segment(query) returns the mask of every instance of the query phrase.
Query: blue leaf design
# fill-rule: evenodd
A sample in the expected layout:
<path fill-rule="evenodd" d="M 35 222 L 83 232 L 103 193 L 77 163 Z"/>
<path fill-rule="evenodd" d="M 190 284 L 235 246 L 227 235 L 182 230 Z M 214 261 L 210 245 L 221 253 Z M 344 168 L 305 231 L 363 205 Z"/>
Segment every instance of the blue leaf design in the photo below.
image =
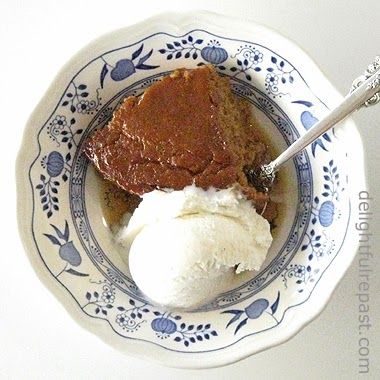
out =
<path fill-rule="evenodd" d="M 65 228 L 63 236 L 64 236 L 64 240 L 67 242 L 69 239 L 69 228 L 68 223 L 69 222 L 65 221 Z"/>
<path fill-rule="evenodd" d="M 64 239 L 64 236 L 58 228 L 52 224 L 49 224 L 52 226 L 55 231 L 57 235 L 60 239 Z"/>
<path fill-rule="evenodd" d="M 151 49 L 147 54 L 139 59 L 138 64 L 142 64 L 143 63 L 152 55 L 153 51 L 153 49 Z"/>
<path fill-rule="evenodd" d="M 273 56 L 271 58 L 271 62 L 273 63 L 277 63 L 277 58 Z"/>
<path fill-rule="evenodd" d="M 131 61 L 132 60 L 133 60 L 137 58 L 141 53 L 143 49 L 144 44 L 142 44 L 132 55 Z"/>
<path fill-rule="evenodd" d="M 54 244 L 60 246 L 61 246 L 61 244 L 55 236 L 48 234 L 42 234 L 44 235 Z"/>
<path fill-rule="evenodd" d="M 312 143 L 312 153 L 315 158 L 315 154 L 316 146 L 320 146 L 323 150 L 327 151 L 327 149 L 325 147 L 323 143 L 320 139 L 318 139 Z"/>
<path fill-rule="evenodd" d="M 135 66 L 137 69 L 144 70 L 148 70 L 157 68 L 160 66 L 148 65 L 143 64 L 139 64 Z"/>
<path fill-rule="evenodd" d="M 248 320 L 248 318 L 246 318 L 240 322 L 236 328 L 234 334 L 236 335 L 239 330 L 245 325 L 246 325 L 246 324 Z"/>
<path fill-rule="evenodd" d="M 75 270 L 71 268 L 70 268 L 65 271 L 66 272 L 73 275 L 81 277 L 86 277 L 90 275 L 88 274 L 82 273 Z"/>
<path fill-rule="evenodd" d="M 236 314 L 228 323 L 226 326 L 227 329 L 232 323 L 233 323 L 239 319 L 240 319 L 241 315 L 244 313 L 242 310 L 240 314 Z"/>
<path fill-rule="evenodd" d="M 330 136 L 326 133 L 325 132 L 322 136 L 326 141 L 331 142 L 331 140 Z"/>
<path fill-rule="evenodd" d="M 313 106 L 313 103 L 309 101 L 302 100 L 298 100 L 296 101 L 292 101 L 292 103 L 296 104 L 300 104 L 305 106 L 309 108 Z"/>
<path fill-rule="evenodd" d="M 108 68 L 106 63 L 105 63 L 101 71 L 100 78 L 100 84 L 102 89 L 104 85 L 104 81 L 106 76 L 108 72 Z"/>
<path fill-rule="evenodd" d="M 227 310 L 220 313 L 223 314 L 228 313 L 233 314 L 239 314 L 243 312 L 242 310 Z"/>
<path fill-rule="evenodd" d="M 278 290 L 278 294 L 276 299 L 274 303 L 271 305 L 272 315 L 275 314 L 275 313 L 277 310 L 279 303 L 280 297 L 280 293 Z"/>

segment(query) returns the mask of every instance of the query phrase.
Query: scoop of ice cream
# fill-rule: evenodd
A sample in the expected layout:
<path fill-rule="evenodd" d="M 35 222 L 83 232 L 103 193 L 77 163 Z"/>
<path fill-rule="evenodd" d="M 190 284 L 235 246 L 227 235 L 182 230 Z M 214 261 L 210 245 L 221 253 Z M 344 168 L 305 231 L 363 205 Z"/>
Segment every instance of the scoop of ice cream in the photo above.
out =
<path fill-rule="evenodd" d="M 272 240 L 269 223 L 255 211 L 251 203 L 244 198 L 239 191 L 233 188 L 222 190 L 210 189 L 206 191 L 194 186 L 189 186 L 180 191 L 164 191 L 156 190 L 144 195 L 143 200 L 135 211 L 127 226 L 120 229 L 117 240 L 129 250 L 129 266 L 133 279 L 141 290 L 156 303 L 172 307 L 192 307 L 197 306 L 214 297 L 220 292 L 226 290 L 231 283 L 235 274 L 247 270 L 258 270 L 264 261 Z"/>

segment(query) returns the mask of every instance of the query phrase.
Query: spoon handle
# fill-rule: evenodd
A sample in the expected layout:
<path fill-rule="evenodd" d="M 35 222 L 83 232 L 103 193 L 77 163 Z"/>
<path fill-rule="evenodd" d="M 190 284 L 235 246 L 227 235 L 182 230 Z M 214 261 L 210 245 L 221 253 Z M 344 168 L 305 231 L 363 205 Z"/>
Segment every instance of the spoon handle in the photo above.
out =
<path fill-rule="evenodd" d="M 380 56 L 377 56 L 372 64 L 370 64 L 364 74 L 356 79 L 349 94 L 345 97 L 341 103 L 321 120 L 319 121 L 302 136 L 290 146 L 273 161 L 267 165 L 267 169 L 273 173 L 277 171 L 281 165 L 293 157 L 324 133 L 333 127 L 353 112 L 364 106 L 369 106 L 380 102 Z"/>

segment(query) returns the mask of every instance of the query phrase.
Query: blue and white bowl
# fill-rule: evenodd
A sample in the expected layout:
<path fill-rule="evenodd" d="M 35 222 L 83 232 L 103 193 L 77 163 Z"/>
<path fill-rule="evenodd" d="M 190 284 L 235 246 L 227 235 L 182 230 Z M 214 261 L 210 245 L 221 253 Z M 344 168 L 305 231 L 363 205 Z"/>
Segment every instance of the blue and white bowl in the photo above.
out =
<path fill-rule="evenodd" d="M 357 246 L 355 228 L 357 191 L 365 189 L 364 166 L 360 136 L 351 121 L 346 121 L 344 126 L 325 134 L 285 167 L 282 174 L 286 179 L 281 196 L 284 200 L 273 246 L 261 271 L 251 276 L 234 289 L 220 295 L 202 308 L 187 313 L 163 309 L 149 303 L 135 285 L 124 265 L 109 229 L 103 221 L 95 173 L 81 153 L 81 144 L 94 129 L 103 127 L 124 97 L 142 93 L 145 88 L 174 69 L 181 67 L 193 68 L 203 64 L 213 64 L 221 74 L 229 76 L 235 93 L 250 102 L 277 149 L 281 150 L 293 142 L 340 101 L 341 97 L 307 55 L 291 42 L 274 32 L 258 25 L 209 13 L 188 14 L 165 14 L 99 38 L 79 52 L 60 72 L 32 115 L 26 127 L 17 166 L 19 227 L 24 244 L 33 266 L 43 282 L 57 297 L 80 324 L 122 352 L 156 361 L 171 366 L 194 368 L 224 365 L 238 360 L 287 340 L 320 313 L 354 257 Z"/>

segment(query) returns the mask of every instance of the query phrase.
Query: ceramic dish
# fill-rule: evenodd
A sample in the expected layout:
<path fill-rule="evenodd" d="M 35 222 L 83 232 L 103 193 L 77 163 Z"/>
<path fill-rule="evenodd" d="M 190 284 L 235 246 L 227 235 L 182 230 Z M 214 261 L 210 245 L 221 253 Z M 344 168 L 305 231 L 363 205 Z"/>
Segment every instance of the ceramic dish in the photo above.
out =
<path fill-rule="evenodd" d="M 79 52 L 60 72 L 33 113 L 27 125 L 17 164 L 18 206 L 19 227 L 26 250 L 33 266 L 44 284 L 55 294 L 78 323 L 124 353 L 141 357 L 172 366 L 194 368 L 224 365 L 283 342 L 292 336 L 319 314 L 354 257 L 357 243 L 354 228 L 357 191 L 364 189 L 362 146 L 359 134 L 351 121 L 346 121 L 346 126 L 324 135 L 283 169 L 286 180 L 283 193 L 285 201 L 275 233 L 275 241 L 263 268 L 234 289 L 219 295 L 212 302 L 193 312 L 178 312 L 159 308 L 147 302 L 128 274 L 102 214 L 96 176 L 81 152 L 81 144 L 93 130 L 106 124 L 115 108 L 125 96 L 140 94 L 148 86 L 175 68 L 213 64 L 221 74 L 229 76 L 235 93 L 251 103 L 277 149 L 282 149 L 299 137 L 342 98 L 307 55 L 287 39 L 259 25 L 209 13 L 198 12 L 191 14 L 165 14 L 99 38 Z"/>

